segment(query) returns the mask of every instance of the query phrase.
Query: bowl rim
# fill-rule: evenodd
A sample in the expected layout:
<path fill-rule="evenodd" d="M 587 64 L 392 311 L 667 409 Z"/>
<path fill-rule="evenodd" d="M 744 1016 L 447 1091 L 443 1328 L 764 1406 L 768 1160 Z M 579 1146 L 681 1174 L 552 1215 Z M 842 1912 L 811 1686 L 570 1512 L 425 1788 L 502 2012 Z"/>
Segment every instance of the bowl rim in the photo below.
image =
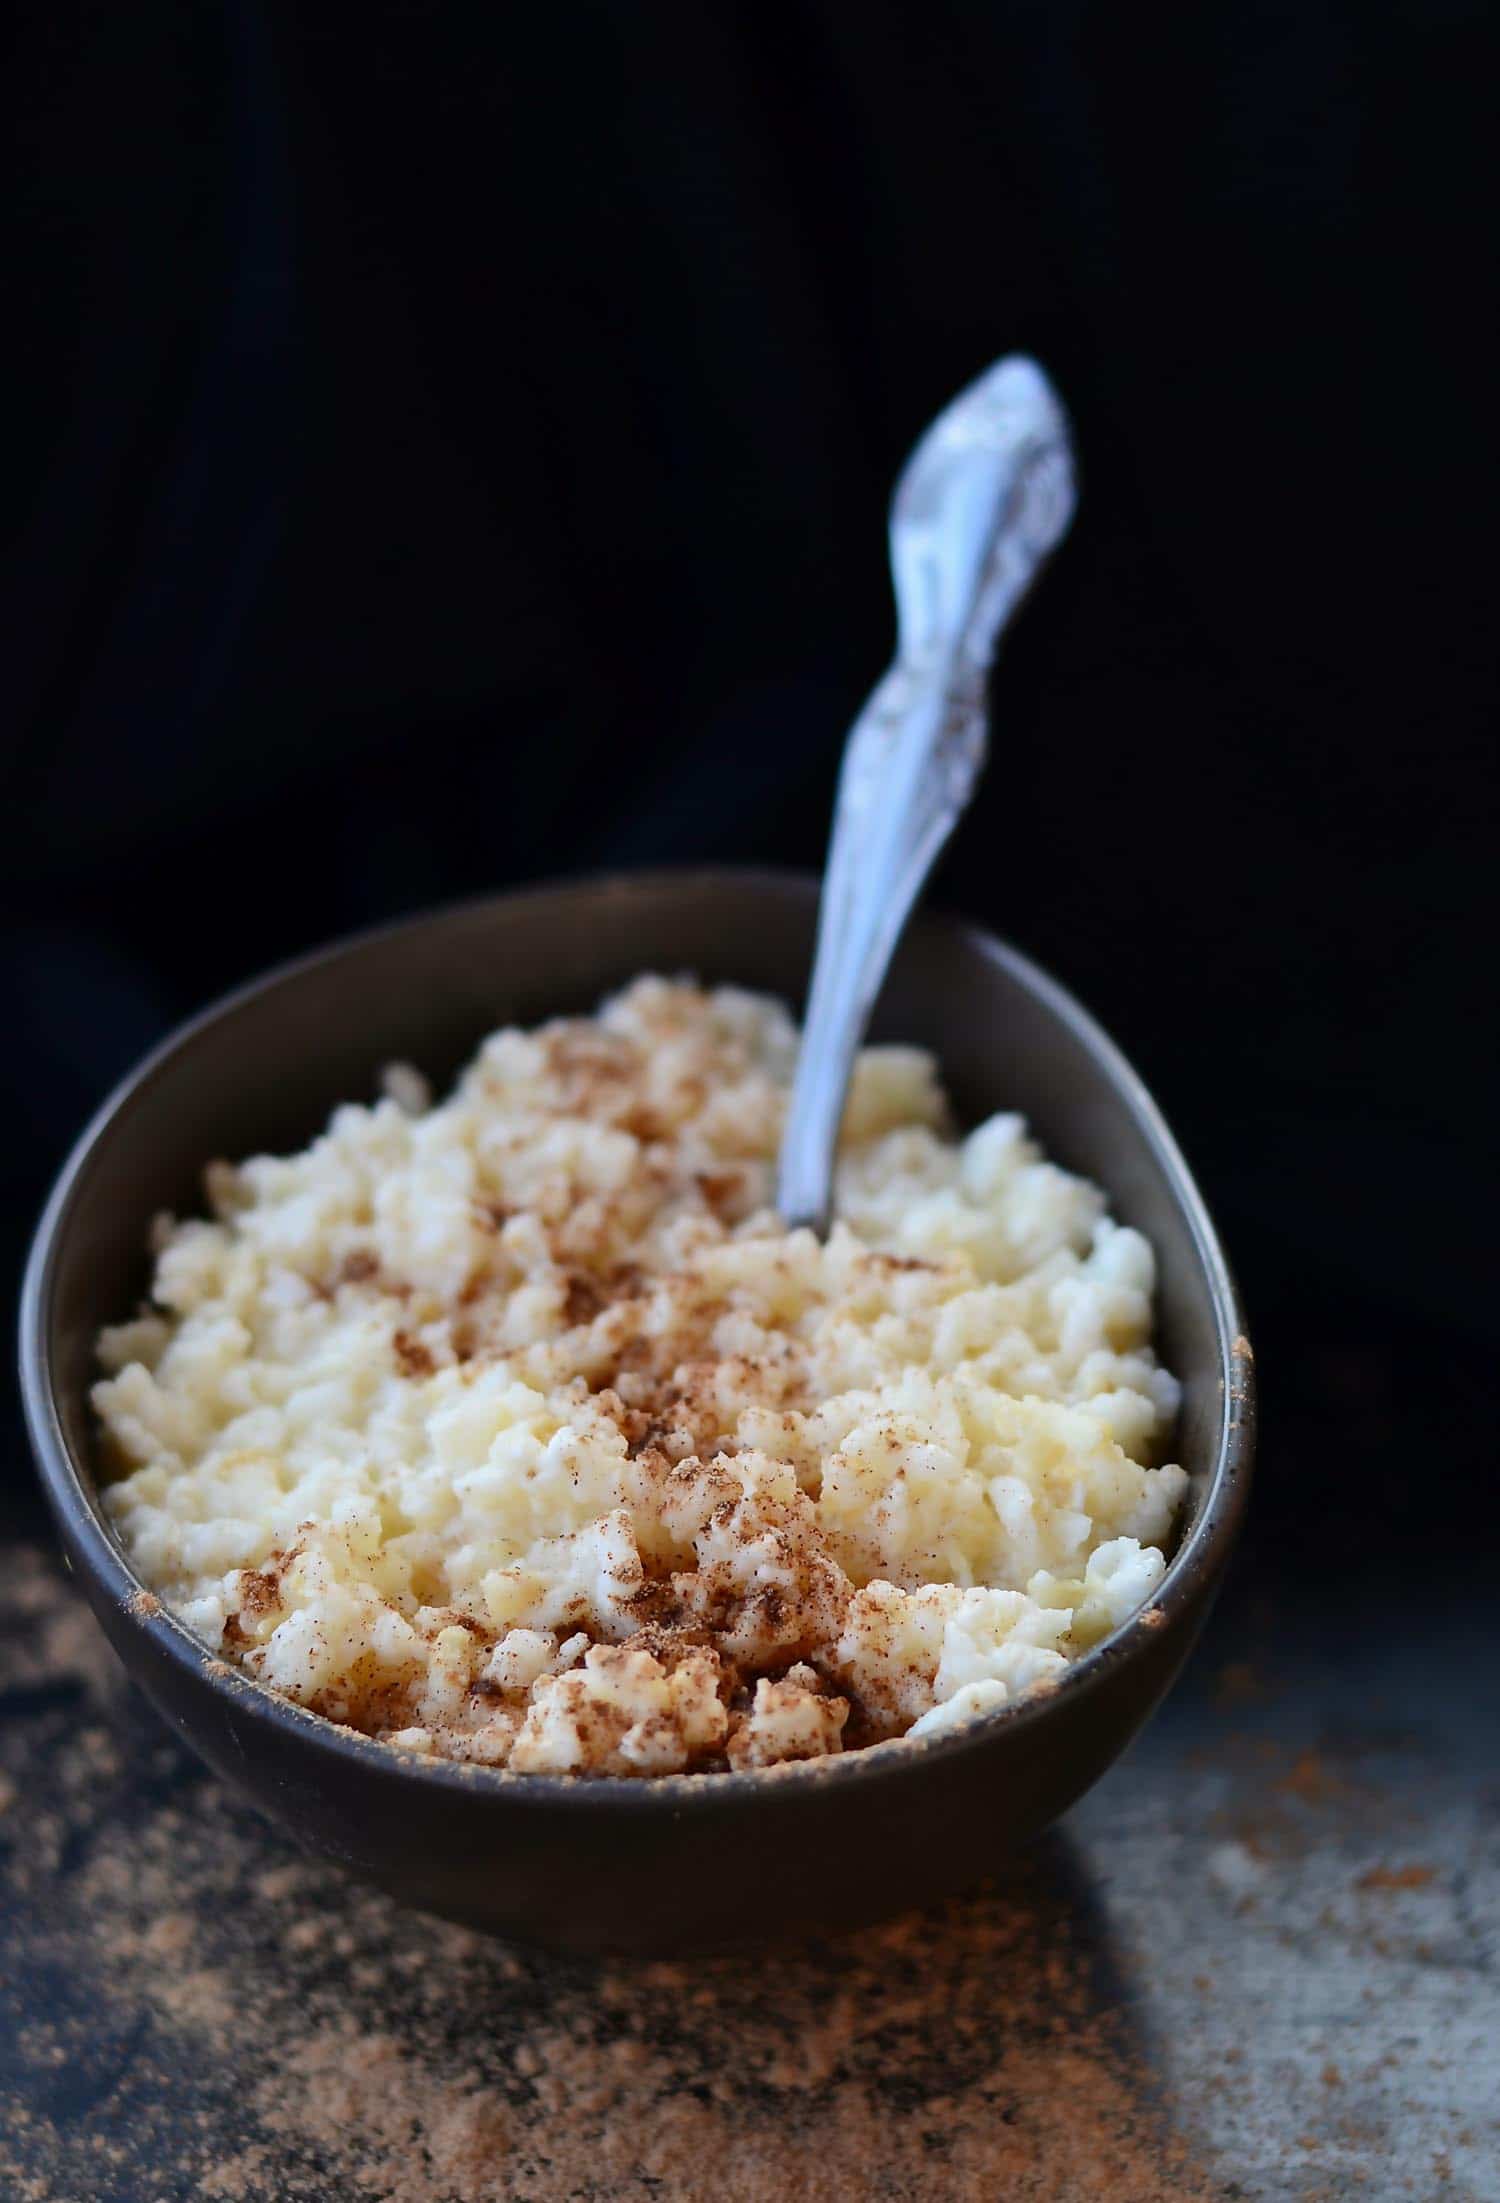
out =
<path fill-rule="evenodd" d="M 987 929 L 943 910 L 924 906 L 906 930 L 945 932 L 1005 966 L 1098 1062 L 1129 1109 L 1182 1209 L 1210 1290 L 1219 1355 L 1220 1413 L 1217 1443 L 1203 1503 L 1149 1602 L 1050 1683 L 986 1714 L 923 1738 L 900 1737 L 821 1759 L 709 1775 L 609 1776 L 527 1773 L 407 1751 L 311 1711 L 227 1662 L 188 1630 L 134 1572 L 66 1439 L 57 1403 L 49 1330 L 56 1270 L 80 1183 L 115 1118 L 200 1036 L 250 1003 L 316 968 L 405 933 L 486 916 L 495 906 L 563 898 L 575 902 L 736 888 L 816 895 L 817 876 L 788 868 L 695 865 L 557 878 L 441 904 L 337 937 L 239 984 L 174 1028 L 110 1091 L 74 1142 L 54 1182 L 34 1234 L 23 1280 L 18 1331 L 21 1390 L 31 1445 L 65 1547 L 116 1609 L 175 1666 L 271 1726 L 373 1772 L 469 1795 L 484 1790 L 519 1807 L 566 1804 L 592 1811 L 703 1811 L 789 1789 L 881 1782 L 984 1750 L 1000 1731 L 1024 1730 L 1092 1691 L 1134 1657 L 1228 1556 L 1246 1504 L 1256 1428 L 1254 1362 L 1238 1290 L 1197 1185 L 1149 1090 L 1113 1040 L 1074 996 L 1024 953 Z"/>

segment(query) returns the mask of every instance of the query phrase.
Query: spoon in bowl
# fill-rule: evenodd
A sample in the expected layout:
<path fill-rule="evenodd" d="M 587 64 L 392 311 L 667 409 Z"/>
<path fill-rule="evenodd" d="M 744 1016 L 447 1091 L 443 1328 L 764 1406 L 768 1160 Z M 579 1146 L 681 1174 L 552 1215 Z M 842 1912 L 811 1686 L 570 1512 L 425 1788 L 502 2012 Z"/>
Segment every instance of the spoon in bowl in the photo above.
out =
<path fill-rule="evenodd" d="M 940 414 L 917 444 L 898 481 L 891 505 L 890 549 L 898 628 L 897 656 L 853 726 L 845 747 L 820 907 L 812 982 L 779 1160 L 777 1207 L 785 1223 L 825 1233 L 830 1219 L 836 1144 L 854 1060 L 897 941 L 932 865 L 973 795 L 987 751 L 986 680 L 998 638 L 1070 523 L 1077 499 L 1068 421 L 1049 380 L 1033 360 L 1013 354 L 993 365 Z"/>

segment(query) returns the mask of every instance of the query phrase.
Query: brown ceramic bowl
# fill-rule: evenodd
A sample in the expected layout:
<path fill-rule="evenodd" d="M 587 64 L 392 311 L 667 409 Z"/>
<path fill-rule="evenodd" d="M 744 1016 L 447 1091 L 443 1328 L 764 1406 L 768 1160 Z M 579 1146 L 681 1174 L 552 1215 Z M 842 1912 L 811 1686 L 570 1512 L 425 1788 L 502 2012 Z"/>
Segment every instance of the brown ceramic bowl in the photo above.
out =
<path fill-rule="evenodd" d="M 679 1952 L 786 1932 L 837 1928 L 935 1899 L 973 1881 L 1056 1818 L 1111 1764 L 1172 1684 L 1223 1571 L 1245 1501 L 1253 1442 L 1250 1362 L 1235 1291 L 1206 1212 L 1174 1142 L 1139 1079 L 1078 1005 L 1031 963 L 982 932 L 930 915 L 910 928 L 883 994 L 874 1032 L 934 1050 L 965 1122 L 1005 1105 L 1024 1111 L 1054 1158 L 1105 1186 L 1116 1214 L 1150 1236 L 1160 1261 L 1160 1348 L 1185 1388 L 1175 1451 L 1192 1478 L 1180 1543 L 1153 1604 L 1074 1665 L 1056 1690 L 944 1735 L 771 1771 L 651 1780 L 531 1777 L 408 1756 L 310 1714 L 225 1666 L 142 1591 L 100 1508 L 90 1390 L 95 1333 L 133 1307 L 147 1284 L 147 1228 L 157 1210 L 193 1211 L 208 1159 L 305 1145 L 340 1100 L 370 1095 L 384 1063 L 407 1058 L 442 1082 L 496 1024 L 592 1009 L 602 994 L 643 970 L 690 971 L 801 999 L 811 959 L 816 883 L 766 874 L 684 871 L 547 887 L 432 914 L 330 948 L 237 992 L 169 1039 L 103 1107 L 68 1161 L 40 1225 L 25 1284 L 20 1362 L 31 1434 L 63 1543 L 93 1608 L 126 1667 L 171 1726 L 221 1775 L 304 1843 L 414 1905 L 520 1939 L 581 1951 Z"/>

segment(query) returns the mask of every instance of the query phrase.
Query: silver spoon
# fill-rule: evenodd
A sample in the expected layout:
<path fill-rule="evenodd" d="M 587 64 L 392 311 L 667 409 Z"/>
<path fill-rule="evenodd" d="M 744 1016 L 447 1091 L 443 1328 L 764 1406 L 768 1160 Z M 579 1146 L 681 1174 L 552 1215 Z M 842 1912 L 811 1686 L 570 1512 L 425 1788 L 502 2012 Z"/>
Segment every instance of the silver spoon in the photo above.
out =
<path fill-rule="evenodd" d="M 1067 418 L 1046 376 L 1032 360 L 1015 354 L 1000 361 L 960 394 L 926 431 L 906 464 L 891 501 L 890 544 L 898 630 L 897 656 L 852 728 L 844 753 L 820 908 L 813 977 L 779 1162 L 777 1205 L 784 1222 L 826 1232 L 830 1217 L 836 1143 L 854 1060 L 900 933 L 932 864 L 973 794 L 986 753 L 985 681 L 999 635 L 1070 522 L 1077 499 Z"/>

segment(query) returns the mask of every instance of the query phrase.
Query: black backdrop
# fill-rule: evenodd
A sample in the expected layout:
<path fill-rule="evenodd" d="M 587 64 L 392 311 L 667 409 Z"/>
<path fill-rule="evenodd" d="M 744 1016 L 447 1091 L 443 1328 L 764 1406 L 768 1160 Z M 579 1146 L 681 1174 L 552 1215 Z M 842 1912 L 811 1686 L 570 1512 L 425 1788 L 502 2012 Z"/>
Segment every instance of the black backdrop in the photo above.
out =
<path fill-rule="evenodd" d="M 30 0 L 0 92 L 11 143 L 5 757 L 6 1075 L 3 1222 L 12 1273 L 51 1168 L 104 1085 L 165 1025 L 253 969 L 350 925 L 533 876 L 658 860 L 818 860 L 841 733 L 890 647 L 881 512 L 899 458 L 935 407 L 1001 350 L 1035 350 L 1071 402 L 1086 473 L 1077 533 L 1000 665 L 992 770 L 934 892 L 1016 938 L 1083 994 L 1145 1070 L 1205 1180 L 1248 1291 L 1270 1392 L 1259 1551 L 1293 1523 L 1373 1512 L 1350 1565 L 1403 1563 L 1434 1477 L 1490 1490 L 1483 1357 L 1493 1289 L 1480 1211 L 1491 1163 L 1483 718 L 1493 660 L 1490 356 L 1480 351 L 1482 129 L 1491 71 L 1463 0 L 1157 9 L 850 0 L 530 9 L 226 0 Z"/>

